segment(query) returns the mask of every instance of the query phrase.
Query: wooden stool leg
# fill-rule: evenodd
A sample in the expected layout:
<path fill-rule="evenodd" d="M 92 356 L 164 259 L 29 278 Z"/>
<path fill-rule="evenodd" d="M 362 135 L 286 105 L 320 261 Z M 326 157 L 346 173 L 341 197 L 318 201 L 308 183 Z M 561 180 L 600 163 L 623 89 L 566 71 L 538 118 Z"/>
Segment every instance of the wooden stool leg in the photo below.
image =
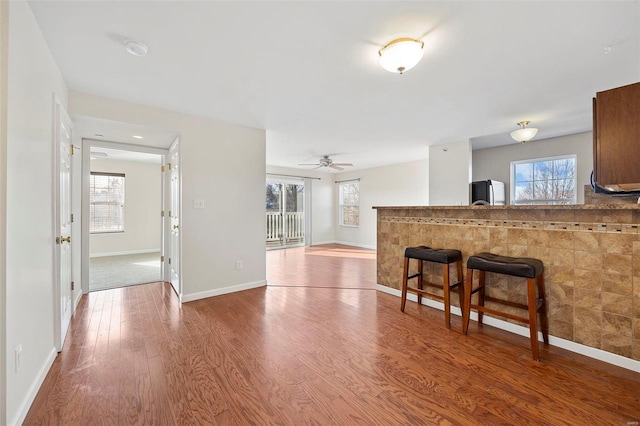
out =
<path fill-rule="evenodd" d="M 449 264 L 443 264 L 443 269 L 442 273 L 443 277 L 443 296 L 445 312 L 445 321 L 446 327 L 450 329 L 450 294 L 451 290 L 450 287 L 450 283 Z"/>
<path fill-rule="evenodd" d="M 485 299 L 485 271 L 480 270 L 479 273 L 479 283 L 478 300 L 478 304 L 480 307 L 484 307 Z M 478 310 L 478 324 L 483 324 L 483 316 L 484 312 Z"/>
<path fill-rule="evenodd" d="M 408 278 L 409 266 L 409 258 L 405 256 L 404 261 L 404 269 L 402 287 L 401 307 L 401 311 L 404 312 L 405 308 L 407 293 Z"/>
<path fill-rule="evenodd" d="M 545 275 L 541 274 L 536 278 L 538 290 L 538 298 L 541 302 L 540 313 L 540 320 L 543 337 L 544 342 L 547 344 L 549 343 L 549 329 L 546 302 L 545 285 L 544 280 L 544 276 Z"/>
<path fill-rule="evenodd" d="M 528 296 L 528 302 L 529 320 L 530 336 L 532 352 L 534 360 L 539 360 L 539 352 L 537 324 L 537 309 L 536 286 L 536 278 L 527 278 Z"/>
<path fill-rule="evenodd" d="M 473 276 L 473 269 L 467 268 L 464 289 L 464 302 L 462 303 L 463 321 L 463 334 L 467 334 L 470 318 L 471 300 L 471 296 Z"/>
<path fill-rule="evenodd" d="M 419 290 L 423 290 L 423 267 L 424 261 L 419 259 L 418 262 L 419 262 L 418 271 L 418 282 L 417 287 Z M 418 292 L 417 297 L 417 301 L 418 305 L 422 305 L 422 294 Z"/>
<path fill-rule="evenodd" d="M 461 312 L 464 312 L 464 290 L 465 284 L 464 286 L 463 272 L 462 263 L 463 262 L 460 261 L 456 262 L 457 268 L 457 281 L 460 283 L 457 289 L 458 290 L 459 302 L 459 306 L 461 310 Z"/>

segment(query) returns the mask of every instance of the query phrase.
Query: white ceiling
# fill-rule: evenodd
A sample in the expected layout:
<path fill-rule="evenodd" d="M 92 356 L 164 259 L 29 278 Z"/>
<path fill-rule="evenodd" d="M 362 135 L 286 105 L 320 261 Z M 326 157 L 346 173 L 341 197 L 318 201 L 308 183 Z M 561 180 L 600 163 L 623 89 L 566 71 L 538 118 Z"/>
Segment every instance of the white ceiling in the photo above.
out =
<path fill-rule="evenodd" d="M 513 142 L 508 135 L 518 121 L 527 120 L 540 129 L 537 139 L 591 130 L 591 99 L 595 92 L 640 81 L 640 1 L 455 1 L 291 1 L 225 2 L 137 1 L 48 1 L 29 2 L 69 89 L 267 129 L 267 164 L 292 167 L 315 161 L 323 154 L 332 154 L 335 162 L 351 162 L 361 168 L 426 158 L 428 145 L 473 139 L 475 149 Z M 402 75 L 386 72 L 377 63 L 377 50 L 391 40 L 405 35 L 425 41 L 425 57 L 415 68 Z M 123 48 L 123 40 L 132 38 L 148 44 L 150 53 L 144 58 L 130 56 Z"/>

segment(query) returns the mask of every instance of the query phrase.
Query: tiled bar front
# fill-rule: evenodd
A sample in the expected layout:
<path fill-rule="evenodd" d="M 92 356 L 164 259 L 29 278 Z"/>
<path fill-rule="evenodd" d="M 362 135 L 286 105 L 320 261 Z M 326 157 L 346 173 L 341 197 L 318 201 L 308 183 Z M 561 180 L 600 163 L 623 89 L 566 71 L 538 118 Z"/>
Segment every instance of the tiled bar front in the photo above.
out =
<path fill-rule="evenodd" d="M 544 264 L 551 335 L 634 359 L 640 360 L 640 208 L 635 205 L 598 205 L 576 206 L 489 206 L 455 207 L 377 207 L 377 283 L 396 289 L 401 287 L 404 248 L 409 246 L 426 245 L 437 248 L 461 249 L 465 260 L 470 255 L 485 251 L 503 255 L 539 258 Z M 525 287 L 519 279 L 491 274 L 486 274 L 489 281 L 488 293 L 525 302 Z M 439 268 L 425 268 L 425 275 L 439 275 Z M 459 306 L 456 296 L 453 302 Z"/>

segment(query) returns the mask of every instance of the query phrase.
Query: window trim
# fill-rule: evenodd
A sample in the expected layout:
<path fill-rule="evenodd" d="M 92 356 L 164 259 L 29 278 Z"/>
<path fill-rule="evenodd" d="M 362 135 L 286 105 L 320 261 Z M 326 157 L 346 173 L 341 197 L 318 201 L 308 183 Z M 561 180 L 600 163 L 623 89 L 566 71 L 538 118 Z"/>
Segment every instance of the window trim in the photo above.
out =
<path fill-rule="evenodd" d="M 510 205 L 553 205 L 554 202 L 563 202 L 567 201 L 571 204 L 577 204 L 578 178 L 578 163 L 576 154 L 565 154 L 567 155 L 562 155 L 529 159 L 510 161 Z M 574 194 L 572 199 L 538 199 L 517 203 L 515 199 L 516 186 L 515 171 L 516 165 L 549 161 L 564 160 L 567 159 L 574 159 L 574 175 L 575 187 Z"/>
<path fill-rule="evenodd" d="M 124 202 L 123 200 L 122 207 L 122 230 L 91 230 L 92 222 L 91 206 L 96 203 L 92 203 L 91 198 L 91 181 L 89 181 L 89 232 L 91 235 L 108 234 L 116 234 L 125 232 Z M 126 178 L 125 173 L 105 172 L 94 171 L 90 171 L 90 180 L 92 176 L 100 176 L 119 177 L 123 178 L 124 192 L 123 196 L 126 200 Z"/>
<path fill-rule="evenodd" d="M 360 201 L 360 179 L 352 179 L 343 181 L 336 182 L 339 186 L 338 192 L 339 222 L 339 226 L 347 228 L 359 228 L 360 220 Z M 345 204 L 343 201 L 343 186 L 354 183 L 358 185 L 358 204 Z M 343 206 L 353 206 L 358 207 L 358 224 L 356 225 L 344 224 L 344 211 Z"/>

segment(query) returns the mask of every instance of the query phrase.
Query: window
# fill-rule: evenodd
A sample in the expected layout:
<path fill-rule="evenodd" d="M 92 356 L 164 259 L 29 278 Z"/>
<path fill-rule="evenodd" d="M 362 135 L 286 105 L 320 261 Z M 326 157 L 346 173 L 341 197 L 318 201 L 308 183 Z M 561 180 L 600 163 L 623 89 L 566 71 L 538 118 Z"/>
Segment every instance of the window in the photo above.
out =
<path fill-rule="evenodd" d="M 340 182 L 339 193 L 340 223 L 341 226 L 359 227 L 359 181 Z"/>
<path fill-rule="evenodd" d="M 576 204 L 576 155 L 511 162 L 511 204 Z"/>
<path fill-rule="evenodd" d="M 125 174 L 111 173 L 91 172 L 90 177 L 90 233 L 124 232 L 124 210 L 125 188 Z"/>

